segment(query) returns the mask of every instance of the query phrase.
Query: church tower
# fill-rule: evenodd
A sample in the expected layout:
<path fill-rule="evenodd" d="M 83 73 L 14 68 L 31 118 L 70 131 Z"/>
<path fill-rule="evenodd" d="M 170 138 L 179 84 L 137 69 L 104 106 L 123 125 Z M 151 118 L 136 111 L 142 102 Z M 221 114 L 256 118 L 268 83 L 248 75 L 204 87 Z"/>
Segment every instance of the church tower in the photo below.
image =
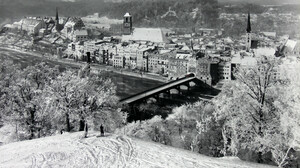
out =
<path fill-rule="evenodd" d="M 130 35 L 132 32 L 132 16 L 128 13 L 127 12 L 124 16 L 123 29 L 123 34 L 126 35 Z"/>
<path fill-rule="evenodd" d="M 59 28 L 59 18 L 58 13 L 58 9 L 56 6 L 56 14 L 55 23 L 56 29 L 58 32 Z"/>
<path fill-rule="evenodd" d="M 247 39 L 246 44 L 246 51 L 249 52 L 251 47 L 251 39 L 252 41 L 251 36 L 251 25 L 250 16 L 250 12 L 248 12 L 248 17 L 247 26 L 246 33 L 247 31 L 246 38 L 247 38 L 246 41 Z"/>

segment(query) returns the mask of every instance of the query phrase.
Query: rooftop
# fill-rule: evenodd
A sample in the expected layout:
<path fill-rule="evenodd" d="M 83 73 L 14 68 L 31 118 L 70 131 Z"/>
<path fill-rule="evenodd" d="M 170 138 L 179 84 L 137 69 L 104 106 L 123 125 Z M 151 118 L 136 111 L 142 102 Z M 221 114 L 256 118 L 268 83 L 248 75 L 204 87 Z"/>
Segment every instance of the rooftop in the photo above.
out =
<path fill-rule="evenodd" d="M 166 40 L 162 31 L 162 29 L 158 28 L 135 28 L 132 34 L 130 35 L 123 35 L 122 37 L 122 41 L 148 41 L 152 42 L 161 43 L 165 42 Z"/>
<path fill-rule="evenodd" d="M 131 16 L 128 12 L 123 16 L 126 17 L 130 17 Z"/>
<path fill-rule="evenodd" d="M 73 33 L 76 35 L 85 36 L 89 35 L 88 34 L 87 30 L 78 30 Z"/>

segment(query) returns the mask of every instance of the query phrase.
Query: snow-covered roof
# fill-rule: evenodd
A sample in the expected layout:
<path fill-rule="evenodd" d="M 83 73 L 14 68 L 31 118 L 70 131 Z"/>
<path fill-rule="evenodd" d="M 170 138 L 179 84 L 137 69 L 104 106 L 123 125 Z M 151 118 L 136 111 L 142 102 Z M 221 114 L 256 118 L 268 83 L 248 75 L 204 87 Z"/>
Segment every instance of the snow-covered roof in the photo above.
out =
<path fill-rule="evenodd" d="M 289 50 L 293 51 L 297 43 L 297 41 L 291 40 L 287 40 L 287 43 L 286 41 L 285 48 L 286 46 Z"/>
<path fill-rule="evenodd" d="M 190 48 L 189 47 L 185 45 L 185 46 L 182 47 L 181 50 L 186 51 L 190 51 Z"/>
<path fill-rule="evenodd" d="M 76 35 L 85 36 L 89 35 L 88 34 L 87 30 L 77 30 L 73 33 Z"/>
<path fill-rule="evenodd" d="M 271 47 L 270 48 L 268 47 L 260 47 L 256 49 L 253 49 L 253 51 L 256 57 L 267 56 L 274 56 L 275 52 L 275 49 Z"/>
<path fill-rule="evenodd" d="M 159 50 L 159 54 L 163 54 L 171 52 L 171 50 L 167 50 L 165 49 L 163 50 Z"/>
<path fill-rule="evenodd" d="M 276 37 L 276 32 L 261 32 L 262 34 L 268 37 Z"/>
<path fill-rule="evenodd" d="M 224 39 L 224 42 L 227 43 L 233 43 L 233 40 L 229 37 L 228 37 Z"/>
<path fill-rule="evenodd" d="M 247 56 L 244 57 L 236 56 L 232 58 L 231 63 L 234 64 L 239 64 L 243 66 L 253 66 L 257 64 L 257 59 L 255 57 Z"/>
<path fill-rule="evenodd" d="M 163 34 L 161 29 L 159 28 L 135 28 L 132 34 L 130 35 L 123 35 L 122 37 L 122 41 L 147 41 L 159 43 L 162 43 L 166 41 Z"/>
<path fill-rule="evenodd" d="M 22 19 L 21 21 L 23 25 L 34 26 L 35 26 L 41 22 L 42 20 L 33 19 L 29 19 L 25 18 L 27 19 Z"/>
<path fill-rule="evenodd" d="M 11 24 L 7 24 L 3 27 L 8 28 L 15 28 L 16 26 Z"/>

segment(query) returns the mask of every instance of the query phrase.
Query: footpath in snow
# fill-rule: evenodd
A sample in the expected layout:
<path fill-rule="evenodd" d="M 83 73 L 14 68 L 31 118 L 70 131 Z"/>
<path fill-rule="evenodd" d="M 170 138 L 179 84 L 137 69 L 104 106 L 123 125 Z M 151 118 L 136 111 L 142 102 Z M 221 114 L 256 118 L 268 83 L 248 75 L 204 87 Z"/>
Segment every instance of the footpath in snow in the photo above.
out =
<path fill-rule="evenodd" d="M 242 161 L 237 158 L 214 158 L 205 156 L 184 150 L 166 146 L 161 144 L 134 139 L 125 136 L 111 135 L 99 138 L 98 133 L 90 133 L 89 137 L 85 139 L 81 138 L 83 134 L 81 131 L 77 133 L 67 133 L 60 135 L 32 140 L 13 143 L 0 146 L 0 167 L 5 168 L 14 167 L 12 168 L 37 167 L 47 168 L 50 167 L 81 167 L 92 168 L 96 167 L 103 168 L 126 167 L 135 168 L 139 167 L 143 168 L 152 167 L 158 168 L 162 167 L 167 168 L 236 168 L 268 168 L 273 166 L 256 164 Z"/>

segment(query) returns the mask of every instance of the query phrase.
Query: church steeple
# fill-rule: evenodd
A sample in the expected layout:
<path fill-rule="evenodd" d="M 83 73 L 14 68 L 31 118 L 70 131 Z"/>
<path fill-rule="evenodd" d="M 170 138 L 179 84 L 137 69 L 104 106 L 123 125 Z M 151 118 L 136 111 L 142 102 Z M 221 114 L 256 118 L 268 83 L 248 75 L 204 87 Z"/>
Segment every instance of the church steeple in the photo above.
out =
<path fill-rule="evenodd" d="M 57 6 L 56 9 L 56 21 L 59 21 L 58 10 Z"/>
<path fill-rule="evenodd" d="M 56 31 L 59 32 L 61 31 L 63 27 L 59 24 L 59 18 L 58 13 L 58 9 L 56 6 L 56 16 L 55 21 L 56 19 L 55 28 L 56 26 Z"/>
<path fill-rule="evenodd" d="M 251 33 L 251 25 L 250 16 L 250 12 L 248 12 L 248 16 L 247 29 L 246 28 L 247 33 Z"/>
<path fill-rule="evenodd" d="M 247 35 L 246 44 L 246 51 L 249 52 L 251 48 L 252 39 L 251 34 L 251 25 L 250 16 L 250 12 L 248 12 L 248 16 L 247 27 L 246 31 L 247 33 L 246 37 Z"/>

